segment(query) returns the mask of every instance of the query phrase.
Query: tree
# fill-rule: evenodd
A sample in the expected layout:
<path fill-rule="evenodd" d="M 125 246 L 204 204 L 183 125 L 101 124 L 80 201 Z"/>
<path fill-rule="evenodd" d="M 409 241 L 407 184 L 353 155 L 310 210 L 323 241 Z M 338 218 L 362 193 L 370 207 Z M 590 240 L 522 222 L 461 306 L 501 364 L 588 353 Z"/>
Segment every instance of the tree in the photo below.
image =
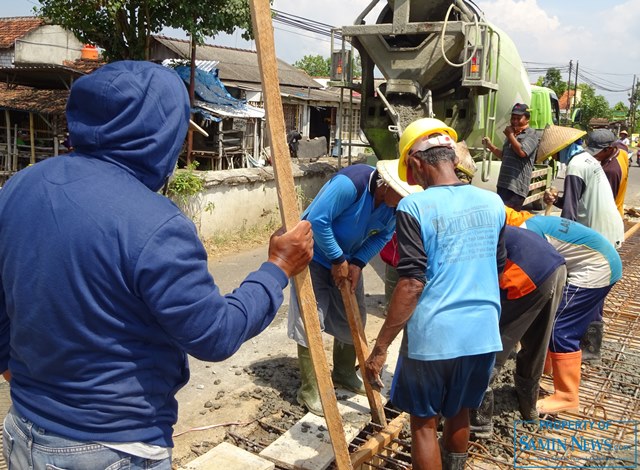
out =
<path fill-rule="evenodd" d="M 612 107 L 612 111 L 621 112 L 625 112 L 623 113 L 628 114 L 629 110 L 629 108 L 621 101 L 617 103 Z"/>
<path fill-rule="evenodd" d="M 151 35 L 159 33 L 164 27 L 172 27 L 185 30 L 200 43 L 208 36 L 214 36 L 220 32 L 232 33 L 237 27 L 244 29 L 243 38 L 249 38 L 251 33 L 251 23 L 249 6 L 247 0 L 203 0 L 199 2 L 174 0 L 39 0 L 40 6 L 35 8 L 36 13 L 73 32 L 80 41 L 96 45 L 104 49 L 104 55 L 108 60 L 129 59 L 148 59 L 151 41 Z"/>
<path fill-rule="evenodd" d="M 540 77 L 537 84 L 541 86 L 547 87 L 551 89 L 555 92 L 558 97 L 560 97 L 564 94 L 567 89 L 567 83 L 563 79 L 560 70 L 556 68 L 549 68 L 546 73 L 544 77 Z"/>
<path fill-rule="evenodd" d="M 297 68 L 303 70 L 311 76 L 320 77 L 328 77 L 330 74 L 331 66 L 331 62 L 330 58 L 326 58 L 321 55 L 305 55 L 303 58 L 293 63 L 292 65 Z"/>
<path fill-rule="evenodd" d="M 588 129 L 589 121 L 593 118 L 604 118 L 609 119 L 611 116 L 611 110 L 607 101 L 602 95 L 596 95 L 594 88 L 586 84 L 579 84 L 578 87 L 581 91 L 581 96 L 580 101 L 577 106 L 580 110 L 580 115 L 578 123 L 584 130 Z"/>

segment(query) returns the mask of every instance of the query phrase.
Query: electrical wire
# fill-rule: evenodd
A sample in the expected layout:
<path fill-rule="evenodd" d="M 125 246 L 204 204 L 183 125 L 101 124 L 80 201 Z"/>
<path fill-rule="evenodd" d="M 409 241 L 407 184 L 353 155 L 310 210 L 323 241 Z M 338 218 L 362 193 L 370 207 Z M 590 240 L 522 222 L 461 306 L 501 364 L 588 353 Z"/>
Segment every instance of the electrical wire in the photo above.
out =
<path fill-rule="evenodd" d="M 331 25 L 295 15 L 274 9 L 271 10 L 274 14 L 273 21 L 280 24 L 309 32 L 322 36 L 329 37 L 333 36 L 339 40 L 341 39 L 341 34 L 337 32 L 331 32 L 335 27 Z"/>

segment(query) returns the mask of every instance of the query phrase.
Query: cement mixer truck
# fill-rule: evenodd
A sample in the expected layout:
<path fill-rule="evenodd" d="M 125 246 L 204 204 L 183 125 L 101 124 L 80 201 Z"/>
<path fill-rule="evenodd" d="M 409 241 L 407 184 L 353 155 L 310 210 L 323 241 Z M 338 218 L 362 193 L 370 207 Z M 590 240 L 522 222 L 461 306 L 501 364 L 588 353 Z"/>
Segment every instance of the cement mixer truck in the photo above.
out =
<path fill-rule="evenodd" d="M 508 125 L 512 106 L 517 102 L 529 103 L 531 110 L 531 126 L 539 130 L 552 123 L 558 123 L 559 108 L 557 95 L 548 88 L 532 86 L 514 43 L 506 34 L 487 21 L 477 6 L 470 0 L 373 0 L 351 25 L 340 28 L 343 40 L 341 49 L 332 54 L 333 62 L 350 63 L 348 43 L 357 49 L 361 58 L 362 74 L 361 84 L 357 89 L 361 94 L 361 128 L 378 159 L 398 158 L 397 137 L 411 121 L 421 117 L 437 117 L 456 129 L 460 139 L 464 139 L 478 168 L 472 183 L 494 189 L 500 162 L 492 161 L 491 153 L 484 149 L 481 142 L 482 136 L 490 136 L 496 145 L 501 146 L 504 139 L 502 130 Z M 545 188 L 551 181 L 551 176 L 545 165 L 534 172 L 528 203 L 540 199 Z M 351 86 L 344 67 L 333 67 L 334 83 Z M 383 5 L 375 23 L 367 24 L 365 19 L 375 8 Z M 385 79 L 381 82 L 373 76 L 376 66 Z"/>

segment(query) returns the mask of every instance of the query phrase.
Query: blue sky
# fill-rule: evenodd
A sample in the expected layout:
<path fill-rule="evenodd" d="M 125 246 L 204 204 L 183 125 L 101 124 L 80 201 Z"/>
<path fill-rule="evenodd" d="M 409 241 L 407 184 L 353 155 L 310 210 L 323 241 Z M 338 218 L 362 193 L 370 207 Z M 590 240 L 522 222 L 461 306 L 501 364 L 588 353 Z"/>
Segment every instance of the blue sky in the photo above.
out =
<path fill-rule="evenodd" d="M 475 0 L 485 13 L 488 20 L 509 34 L 517 47 L 523 60 L 554 66 L 568 65 L 569 60 L 579 61 L 581 69 L 594 79 L 611 89 L 631 88 L 634 72 L 640 77 L 640 0 Z M 351 24 L 359 13 L 369 4 L 370 0 L 274 0 L 273 8 L 335 26 Z M 276 51 L 279 57 L 291 63 L 308 54 L 329 56 L 330 45 L 328 38 L 316 37 L 310 34 L 275 24 Z M 2 0 L 0 16 L 29 16 L 37 0 Z M 227 46 L 252 49 L 255 45 L 244 41 L 238 35 L 220 36 L 210 41 Z M 626 93 L 614 93 L 598 90 L 613 104 L 618 101 L 627 101 Z M 185 37 L 180 31 L 169 31 L 164 34 Z"/>

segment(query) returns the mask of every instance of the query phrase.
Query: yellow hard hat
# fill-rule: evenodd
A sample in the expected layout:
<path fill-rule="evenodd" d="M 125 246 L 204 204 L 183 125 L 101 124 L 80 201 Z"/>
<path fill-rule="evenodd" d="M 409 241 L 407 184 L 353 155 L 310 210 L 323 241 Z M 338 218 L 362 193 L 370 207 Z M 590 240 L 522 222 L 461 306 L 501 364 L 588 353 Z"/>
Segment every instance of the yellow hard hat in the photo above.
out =
<path fill-rule="evenodd" d="M 407 154 L 414 144 L 419 138 L 428 136 L 432 134 L 445 134 L 449 136 L 457 142 L 458 137 L 456 131 L 437 118 L 421 118 L 408 125 L 400 137 L 399 146 L 400 155 L 398 167 L 399 176 L 403 181 L 407 181 Z"/>

